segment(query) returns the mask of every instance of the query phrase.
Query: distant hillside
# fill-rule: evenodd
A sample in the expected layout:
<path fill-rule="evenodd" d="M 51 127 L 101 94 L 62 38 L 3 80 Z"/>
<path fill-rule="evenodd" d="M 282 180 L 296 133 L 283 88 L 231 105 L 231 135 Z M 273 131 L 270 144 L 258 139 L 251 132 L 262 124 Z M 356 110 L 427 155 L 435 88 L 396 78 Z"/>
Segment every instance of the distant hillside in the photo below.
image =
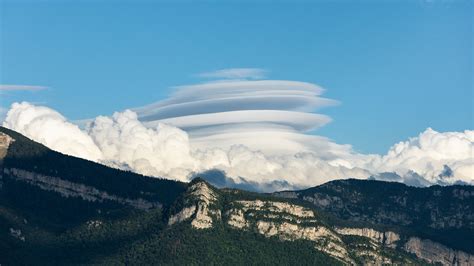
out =
<path fill-rule="evenodd" d="M 452 247 L 469 252 L 474 253 L 474 186 L 461 185 L 447 186 L 433 186 L 425 188 L 411 187 L 400 183 L 369 180 L 348 179 L 329 182 L 320 186 L 298 191 L 277 192 L 273 195 L 293 198 L 297 198 L 313 205 L 318 209 L 329 213 L 342 220 L 353 224 L 363 222 L 386 228 L 394 228 L 403 232 L 434 240 Z"/>

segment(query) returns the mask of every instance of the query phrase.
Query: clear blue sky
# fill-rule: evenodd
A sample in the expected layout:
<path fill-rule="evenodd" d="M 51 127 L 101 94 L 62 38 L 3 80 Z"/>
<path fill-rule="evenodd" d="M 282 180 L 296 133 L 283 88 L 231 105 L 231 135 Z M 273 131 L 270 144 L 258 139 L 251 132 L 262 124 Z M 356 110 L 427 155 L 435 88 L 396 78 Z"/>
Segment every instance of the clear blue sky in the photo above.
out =
<path fill-rule="evenodd" d="M 472 1 L 450 1 L 446 0 L 422 1 L 414 0 L 386 2 L 321 2 L 293 4 L 286 3 L 272 4 L 267 3 L 253 4 L 248 2 L 224 4 L 200 3 L 160 4 L 124 2 L 117 4 L 105 1 L 98 3 L 79 1 L 30 3 L 23 1 L 1 1 L 1 37 L 0 84 L 18 84 L 48 86 L 48 90 L 33 92 L 10 92 L 1 95 L 1 105 L 5 107 L 14 101 L 25 100 L 47 105 L 59 111 L 71 119 L 89 118 L 126 108 L 144 105 L 166 97 L 171 91 L 170 87 L 199 81 L 193 74 L 225 68 L 250 67 L 269 69 L 269 78 L 312 82 L 327 88 L 325 96 L 343 102 L 340 106 L 325 109 L 320 112 L 330 115 L 335 121 L 315 133 L 333 138 L 336 142 L 352 144 L 357 151 L 383 153 L 396 142 L 418 134 L 429 126 L 439 131 L 459 131 L 473 128 L 473 35 L 474 16 Z"/>

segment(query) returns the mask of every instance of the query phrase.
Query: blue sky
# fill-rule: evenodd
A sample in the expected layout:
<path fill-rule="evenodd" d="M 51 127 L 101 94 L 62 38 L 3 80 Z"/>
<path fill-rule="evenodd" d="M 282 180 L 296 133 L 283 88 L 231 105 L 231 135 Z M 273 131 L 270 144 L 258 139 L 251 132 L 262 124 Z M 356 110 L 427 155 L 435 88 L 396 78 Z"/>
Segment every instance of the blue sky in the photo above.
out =
<path fill-rule="evenodd" d="M 100 3 L 43 2 L 36 4 L 25 2 L 1 1 L 1 37 L 0 84 L 14 84 L 46 86 L 47 90 L 33 91 L 6 91 L 1 94 L 1 106 L 6 107 L 15 101 L 24 100 L 53 107 L 71 119 L 89 118 L 127 108 L 144 105 L 168 97 L 172 86 L 195 83 L 201 81 L 195 74 L 226 68 L 263 68 L 269 71 L 268 78 L 303 81 L 319 84 L 327 90 L 324 96 L 340 101 L 341 105 L 322 109 L 321 113 L 329 115 L 334 121 L 315 133 L 342 143 L 352 144 L 357 151 L 384 153 L 393 143 L 417 135 L 428 127 L 441 131 L 460 131 L 473 128 L 473 5 L 468 1 L 397 1 L 380 3 L 370 2 L 335 2 L 252 4 L 248 2 L 223 4 L 203 3 L 160 4 L 124 2 L 117 4 L 104 1 Z"/>

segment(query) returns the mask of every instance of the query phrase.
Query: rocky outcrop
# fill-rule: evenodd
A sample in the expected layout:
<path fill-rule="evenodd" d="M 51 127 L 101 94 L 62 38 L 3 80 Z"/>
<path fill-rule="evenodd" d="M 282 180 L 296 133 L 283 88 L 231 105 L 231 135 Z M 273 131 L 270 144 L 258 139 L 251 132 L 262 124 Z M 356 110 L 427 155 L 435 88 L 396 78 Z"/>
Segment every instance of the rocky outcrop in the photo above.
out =
<path fill-rule="evenodd" d="M 4 133 L 0 132 L 0 160 L 1 160 L 6 156 L 8 148 L 11 143 L 15 141 L 15 140 L 8 135 Z"/>
<path fill-rule="evenodd" d="M 249 201 L 239 200 L 231 203 L 232 208 L 226 212 L 227 222 L 230 226 L 242 229 L 250 226 L 249 218 L 255 219 L 255 217 L 268 220 L 283 220 L 297 224 L 305 222 L 316 222 L 315 216 L 313 211 L 304 207 L 284 202 L 272 201 L 265 201 L 259 200 Z"/>
<path fill-rule="evenodd" d="M 320 222 L 313 210 L 296 204 L 275 200 L 235 200 L 227 203 L 229 207 L 222 218 L 217 205 L 219 198 L 216 191 L 205 182 L 196 182 L 189 187 L 184 199 L 184 209 L 170 217 L 168 223 L 170 225 L 189 220 L 192 227 L 198 229 L 204 229 L 213 227 L 217 221 L 222 221 L 233 229 L 255 232 L 269 238 L 274 237 L 284 241 L 292 241 L 303 240 L 312 242 L 315 249 L 327 254 L 348 265 L 354 265 L 358 263 L 354 258 L 355 254 L 362 254 L 358 260 L 370 264 L 392 263 L 391 259 L 381 252 L 380 246 L 386 245 L 391 247 L 400 237 L 392 232 L 381 233 L 369 228 L 360 229 L 354 228 L 340 228 L 341 233 L 333 230 Z M 366 246 L 361 245 L 352 246 L 343 241 L 341 234 L 358 235 L 374 239 L 374 244 Z"/>
<path fill-rule="evenodd" d="M 249 226 L 249 222 L 245 219 L 244 215 L 244 211 L 240 209 L 230 209 L 226 214 L 228 217 L 227 223 L 231 226 L 235 228 L 241 229 L 250 227 Z"/>
<path fill-rule="evenodd" d="M 371 228 L 335 228 L 336 232 L 342 235 L 353 235 L 366 237 L 378 243 L 392 248 L 396 248 L 397 244 L 395 243 L 400 240 L 400 236 L 396 233 L 391 231 L 384 232 L 380 232 Z"/>
<path fill-rule="evenodd" d="M 3 187 L 3 172 L 2 168 L 3 162 L 3 158 L 7 155 L 8 149 L 11 143 L 15 141 L 16 140 L 12 138 L 8 135 L 2 132 L 0 132 L 0 191 Z"/>
<path fill-rule="evenodd" d="M 86 224 L 88 228 L 88 229 L 92 229 L 97 228 L 103 225 L 103 222 L 99 220 L 90 220 L 92 221 L 87 221 Z"/>
<path fill-rule="evenodd" d="M 47 191 L 52 191 L 58 193 L 64 197 L 76 197 L 87 201 L 96 202 L 103 202 L 107 200 L 119 203 L 119 204 L 128 205 L 138 209 L 146 210 L 154 208 L 160 208 L 161 204 L 157 202 L 151 202 L 141 198 L 133 199 L 126 198 L 110 194 L 108 192 L 99 190 L 93 187 L 78 183 L 71 182 L 57 177 L 43 175 L 21 169 L 13 168 L 5 168 L 3 171 L 4 174 L 18 181 L 22 181 Z"/>
<path fill-rule="evenodd" d="M 438 243 L 434 242 L 430 240 L 424 240 L 416 237 L 412 237 L 404 244 L 404 249 L 409 252 L 414 254 L 418 257 L 423 259 L 431 263 L 439 263 L 443 265 L 449 265 L 470 266 L 474 265 L 474 256 L 470 254 L 460 251 L 456 251 Z"/>
<path fill-rule="evenodd" d="M 348 263 L 353 263 L 353 260 L 350 258 L 342 240 L 333 232 L 327 228 L 322 226 L 302 226 L 286 222 L 278 223 L 280 222 L 257 221 L 256 226 L 259 233 L 267 237 L 271 237 L 276 236 L 283 240 L 307 240 L 317 242 L 315 248 L 329 254 L 334 257 Z"/>
<path fill-rule="evenodd" d="M 25 242 L 25 240 L 26 240 L 24 235 L 23 235 L 21 230 L 19 229 L 10 228 L 9 231 L 10 229 L 10 235 L 15 238 L 21 241 Z"/>
<path fill-rule="evenodd" d="M 235 201 L 231 203 L 232 208 L 226 212 L 227 224 L 236 229 L 241 230 L 254 231 L 266 237 L 275 237 L 285 241 L 306 240 L 314 243 L 314 248 L 331 256 L 346 264 L 353 265 L 357 264 L 353 257 L 356 256 L 365 263 L 378 265 L 383 264 L 389 264 L 393 261 L 381 252 L 381 248 L 386 242 L 388 247 L 393 247 L 393 243 L 399 239 L 399 236 L 392 232 L 381 233 L 369 228 L 360 229 L 354 228 L 339 228 L 340 233 L 320 223 L 313 211 L 304 207 L 286 202 L 254 200 L 255 201 Z M 359 235 L 365 237 L 374 239 L 372 245 L 360 245 L 352 246 L 342 240 L 341 235 Z"/>
<path fill-rule="evenodd" d="M 315 211 L 306 207 L 281 200 L 268 198 L 251 200 L 238 199 L 225 201 L 224 207 L 219 199 L 218 191 L 203 181 L 191 184 L 186 194 L 184 208 L 169 219 L 169 225 L 188 220 L 193 228 L 204 229 L 213 227 L 218 220 L 236 230 L 244 230 L 250 232 L 254 232 L 269 238 L 277 238 L 283 241 L 294 241 L 301 240 L 310 241 L 316 249 L 348 265 L 363 264 L 373 265 L 394 264 L 415 264 L 420 262 L 403 251 L 414 253 L 418 258 L 426 260 L 431 263 L 440 263 L 444 265 L 473 265 L 472 256 L 463 252 L 451 250 L 437 243 L 412 238 L 404 245 L 407 237 L 392 231 L 379 231 L 373 228 L 336 227 L 323 223 Z M 313 197 L 303 199 L 319 206 L 334 207 L 345 206 L 340 197 L 318 194 Z M 233 199 L 237 191 L 227 190 L 220 193 L 229 193 Z M 405 205 L 404 197 L 393 199 Z M 459 192 L 460 197 L 470 197 L 469 193 Z M 226 210 L 222 218 L 220 209 L 221 209 Z M 361 196 L 355 195 L 355 202 Z M 384 215 L 390 216 L 389 209 Z"/>
<path fill-rule="evenodd" d="M 191 223 L 192 227 L 199 229 L 203 229 L 212 227 L 213 223 L 213 217 L 219 220 L 221 219 L 221 214 L 220 210 L 211 209 L 211 205 L 217 201 L 217 196 L 215 192 L 209 187 L 207 183 L 203 182 L 198 182 L 190 187 L 190 195 L 194 196 L 197 200 L 197 209 L 195 215 L 195 217 Z"/>
<path fill-rule="evenodd" d="M 315 242 L 315 248 L 346 263 L 352 264 L 353 262 L 344 246 L 344 244 L 337 234 L 325 227 L 317 224 L 317 220 L 313 211 L 298 205 L 287 203 L 287 202 L 255 200 L 239 200 L 231 203 L 232 208 L 226 212 L 227 224 L 236 229 L 254 231 L 266 237 L 276 237 L 284 241 L 305 240 Z"/>
<path fill-rule="evenodd" d="M 212 206 L 217 200 L 217 195 L 209 185 L 205 182 L 196 182 L 190 186 L 186 194 L 187 198 L 187 204 L 193 204 L 184 208 L 178 213 L 169 217 L 168 224 L 171 225 L 192 218 L 191 224 L 193 228 L 200 229 L 205 229 L 213 227 L 214 219 L 221 220 L 221 211 L 212 207 Z"/>
<path fill-rule="evenodd" d="M 171 216 L 168 221 L 168 225 L 173 225 L 173 224 L 181 222 L 190 218 L 194 215 L 196 208 L 194 205 L 189 207 L 184 208 L 178 213 L 174 215 Z"/>
<path fill-rule="evenodd" d="M 236 201 L 237 204 L 241 204 L 243 211 L 253 210 L 254 211 L 261 211 L 263 210 L 280 214 L 285 213 L 299 217 L 303 218 L 314 217 L 314 213 L 310 210 L 297 205 L 286 203 L 285 202 L 267 201 L 256 200 L 254 201 Z"/>

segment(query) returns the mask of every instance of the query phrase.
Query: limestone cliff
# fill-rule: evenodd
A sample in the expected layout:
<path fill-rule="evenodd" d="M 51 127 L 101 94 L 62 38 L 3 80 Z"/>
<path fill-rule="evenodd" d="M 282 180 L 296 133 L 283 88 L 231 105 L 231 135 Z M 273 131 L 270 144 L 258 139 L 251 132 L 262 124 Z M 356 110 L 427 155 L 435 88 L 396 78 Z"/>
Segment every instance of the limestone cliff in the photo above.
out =
<path fill-rule="evenodd" d="M 474 265 L 474 255 L 469 254 L 461 251 L 456 251 L 438 243 L 434 242 L 430 240 L 422 239 L 416 237 L 412 237 L 404 244 L 404 249 L 409 252 L 414 254 L 418 257 L 423 259 L 431 263 L 439 263 L 443 265 L 449 265 L 470 266 Z"/>
<path fill-rule="evenodd" d="M 15 140 L 8 135 L 1 132 L 0 133 L 0 161 L 6 156 L 9 145 Z"/>
<path fill-rule="evenodd" d="M 396 242 L 400 241 L 400 236 L 396 233 L 391 231 L 383 232 L 378 231 L 371 228 L 335 228 L 336 232 L 342 235 L 354 235 L 359 236 L 366 237 L 380 244 L 382 244 L 392 248 L 396 248 L 397 246 Z"/>
<path fill-rule="evenodd" d="M 134 199 L 126 198 L 111 194 L 105 191 L 99 190 L 93 187 L 78 183 L 71 182 L 58 177 L 42 175 L 37 173 L 15 168 L 4 168 L 2 173 L 17 181 L 24 182 L 47 191 L 52 191 L 58 193 L 65 198 L 72 197 L 80 198 L 87 201 L 96 202 L 112 201 L 117 203 L 134 207 L 138 209 L 147 210 L 153 208 L 161 207 L 160 202 L 152 202 L 139 198 Z"/>
<path fill-rule="evenodd" d="M 380 232 L 367 228 L 360 229 L 352 228 L 334 229 L 323 224 L 319 217 L 313 210 L 303 206 L 273 199 L 231 199 L 225 202 L 220 199 L 219 192 L 204 181 L 198 181 L 190 185 L 186 194 L 182 209 L 169 218 L 168 223 L 171 226 L 177 223 L 188 221 L 194 229 L 212 229 L 218 222 L 237 230 L 243 230 L 251 232 L 255 232 L 268 238 L 277 238 L 283 241 L 298 241 L 302 240 L 312 242 L 315 249 L 331 256 L 346 264 L 371 264 L 399 262 L 409 263 L 413 262 L 408 257 L 394 261 L 385 249 L 395 247 L 394 243 L 399 240 L 399 236 L 393 232 Z M 358 235 L 374 241 L 365 244 L 353 244 L 344 239 L 344 235 Z M 225 190 L 229 193 L 233 191 Z"/>
<path fill-rule="evenodd" d="M 191 225 L 197 229 L 202 229 L 211 228 L 214 222 L 221 219 L 221 212 L 219 209 L 215 209 L 212 205 L 217 201 L 218 197 L 215 191 L 204 182 L 196 182 L 189 187 L 186 193 L 185 204 L 186 206 L 179 212 L 170 217 L 168 223 L 170 225 L 187 220 L 192 218 Z"/>
<path fill-rule="evenodd" d="M 194 181 L 189 187 L 185 197 L 184 206 L 180 211 L 169 218 L 168 224 L 173 225 L 180 222 L 189 221 L 192 227 L 196 229 L 212 229 L 218 222 L 236 230 L 241 230 L 258 233 L 268 238 L 277 238 L 283 241 L 309 241 L 313 244 L 315 249 L 325 253 L 348 265 L 361 264 L 375 265 L 388 264 L 414 264 L 419 263 L 407 254 L 411 253 L 429 263 L 440 263 L 444 265 L 474 265 L 473 257 L 467 253 L 450 249 L 438 243 L 427 240 L 421 240 L 415 237 L 402 235 L 393 231 L 382 231 L 369 227 L 338 227 L 325 223 L 316 210 L 293 203 L 272 198 L 240 199 L 236 195 L 240 192 L 231 190 L 217 190 L 204 181 Z M 334 199 L 321 197 L 313 200 L 321 200 L 320 204 L 328 204 Z M 227 200 L 222 199 L 224 193 L 228 193 Z"/>

